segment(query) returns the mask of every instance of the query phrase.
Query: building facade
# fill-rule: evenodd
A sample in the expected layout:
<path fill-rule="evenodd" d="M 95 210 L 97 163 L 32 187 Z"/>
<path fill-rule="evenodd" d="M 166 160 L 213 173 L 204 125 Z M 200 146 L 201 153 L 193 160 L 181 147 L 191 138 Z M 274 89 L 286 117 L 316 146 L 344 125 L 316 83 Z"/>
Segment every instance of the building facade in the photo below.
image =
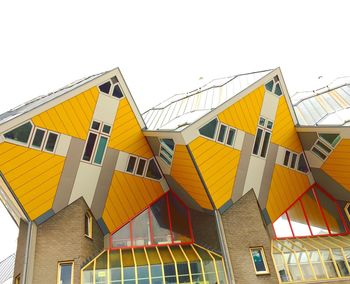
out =
<path fill-rule="evenodd" d="M 14 270 L 14 283 L 58 283 L 62 284 L 153 283 L 337 283 L 350 281 L 350 127 L 350 87 L 346 84 L 339 84 L 309 93 L 298 93 L 290 98 L 280 69 L 260 71 L 213 80 L 195 90 L 174 96 L 142 114 L 138 110 L 119 68 L 83 79 L 46 96 L 40 97 L 0 115 L 0 198 L 20 228 Z"/>

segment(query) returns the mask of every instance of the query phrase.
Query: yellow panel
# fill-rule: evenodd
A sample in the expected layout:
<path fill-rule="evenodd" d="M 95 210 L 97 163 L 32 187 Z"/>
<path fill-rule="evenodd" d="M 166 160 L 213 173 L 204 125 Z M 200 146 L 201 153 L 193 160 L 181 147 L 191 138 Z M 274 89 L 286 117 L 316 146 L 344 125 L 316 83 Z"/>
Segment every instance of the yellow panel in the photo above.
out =
<path fill-rule="evenodd" d="M 240 156 L 240 151 L 236 150 L 231 147 L 213 141 L 202 137 L 199 137 L 190 143 L 190 148 L 193 154 L 195 160 L 213 200 L 213 201 L 218 209 L 227 202 L 231 198 L 239 160 Z"/>
<path fill-rule="evenodd" d="M 321 168 L 323 170 L 331 177 L 345 188 L 350 191 L 350 139 L 343 139 L 337 146 L 335 150 L 331 154 L 324 163 Z"/>
<path fill-rule="evenodd" d="M 60 178 L 63 168 L 65 158 L 48 153 L 8 143 L 0 143 L 0 150 L 1 155 L 0 164 L 0 170 L 4 175 L 7 181 L 31 219 L 34 220 L 51 208 L 57 189 Z"/>
<path fill-rule="evenodd" d="M 151 158 L 153 155 L 149 145 L 146 139 L 141 130 L 141 128 L 131 107 L 126 98 L 120 100 L 115 120 L 111 134 L 111 137 L 109 141 L 109 147 L 130 153 L 146 158 Z"/>
<path fill-rule="evenodd" d="M 212 210 L 212 207 L 204 187 L 199 177 L 196 169 L 185 145 L 176 145 L 172 165 L 171 171 L 171 175 L 201 207 Z"/>
<path fill-rule="evenodd" d="M 98 97 L 98 91 L 96 87 L 90 89 L 36 116 L 31 119 L 36 126 L 79 138 L 85 140 L 90 127 L 90 124 L 93 116 L 94 110 Z"/>
<path fill-rule="evenodd" d="M 264 93 L 265 91 L 264 86 L 261 86 L 232 105 L 218 115 L 220 121 L 231 126 L 239 129 L 249 133 L 255 136 L 259 117 L 263 101 Z"/>
<path fill-rule="evenodd" d="M 307 175 L 298 172 L 276 164 L 274 170 L 273 174 L 266 208 L 269 214 L 271 221 L 274 222 L 301 194 L 307 190 L 310 185 Z"/>
<path fill-rule="evenodd" d="M 288 105 L 286 100 L 284 96 L 282 96 L 279 101 L 279 103 L 273 129 L 272 135 L 271 142 L 282 146 L 298 153 L 302 152 L 302 147 L 297 133 L 295 127 Z"/>
<path fill-rule="evenodd" d="M 104 210 L 102 217 L 110 232 L 114 231 L 116 229 L 140 212 L 156 199 L 160 197 L 164 193 L 162 188 L 160 182 L 129 174 L 117 171 L 115 171 L 112 180 Z"/>

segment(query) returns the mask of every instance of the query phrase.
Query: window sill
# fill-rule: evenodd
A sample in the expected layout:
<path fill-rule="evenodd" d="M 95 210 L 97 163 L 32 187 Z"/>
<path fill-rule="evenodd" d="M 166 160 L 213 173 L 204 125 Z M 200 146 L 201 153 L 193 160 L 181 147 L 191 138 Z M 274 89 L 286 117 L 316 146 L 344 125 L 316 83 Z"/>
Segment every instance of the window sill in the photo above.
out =
<path fill-rule="evenodd" d="M 84 234 L 85 238 L 89 239 L 89 240 L 93 241 L 93 237 L 88 235 Z"/>
<path fill-rule="evenodd" d="M 264 272 L 256 272 L 257 277 L 258 276 L 264 275 L 268 275 L 271 273 L 268 271 Z"/>

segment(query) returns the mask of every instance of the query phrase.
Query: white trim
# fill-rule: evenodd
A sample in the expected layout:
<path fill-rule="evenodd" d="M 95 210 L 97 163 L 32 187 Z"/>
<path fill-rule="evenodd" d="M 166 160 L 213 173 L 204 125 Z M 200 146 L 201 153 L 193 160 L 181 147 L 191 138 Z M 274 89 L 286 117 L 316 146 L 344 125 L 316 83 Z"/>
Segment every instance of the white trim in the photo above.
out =
<path fill-rule="evenodd" d="M 31 148 L 37 150 L 42 150 L 44 145 L 45 145 L 46 137 L 47 139 L 48 133 L 49 131 L 46 129 L 39 127 L 34 127 L 34 130 L 31 138 L 29 142 L 30 142 L 29 144 L 29 148 Z M 44 131 L 44 135 L 42 140 L 41 142 L 41 146 L 39 147 L 33 146 L 33 141 L 36 133 L 38 129 Z"/>

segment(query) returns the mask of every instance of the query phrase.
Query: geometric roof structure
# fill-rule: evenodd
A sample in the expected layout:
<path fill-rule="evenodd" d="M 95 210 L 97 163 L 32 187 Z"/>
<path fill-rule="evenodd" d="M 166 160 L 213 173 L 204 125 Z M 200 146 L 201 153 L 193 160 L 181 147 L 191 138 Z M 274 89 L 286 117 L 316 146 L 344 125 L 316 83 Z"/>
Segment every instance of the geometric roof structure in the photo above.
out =
<path fill-rule="evenodd" d="M 12 254 L 5 259 L 1 261 L 0 262 L 0 284 L 4 283 L 8 280 L 13 277 L 13 274 L 15 262 L 15 254 Z"/>

